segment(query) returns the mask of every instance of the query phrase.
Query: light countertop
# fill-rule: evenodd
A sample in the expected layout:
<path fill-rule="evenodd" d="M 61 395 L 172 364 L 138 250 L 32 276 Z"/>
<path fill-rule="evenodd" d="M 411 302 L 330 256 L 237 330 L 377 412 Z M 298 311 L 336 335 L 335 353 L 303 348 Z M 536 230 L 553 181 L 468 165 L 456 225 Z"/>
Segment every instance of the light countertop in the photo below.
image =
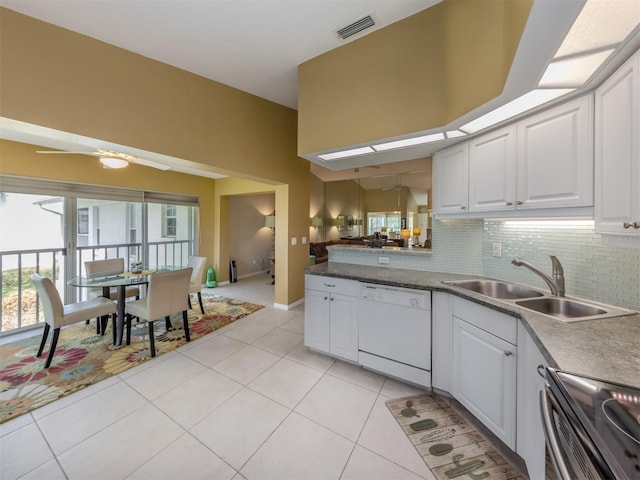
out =
<path fill-rule="evenodd" d="M 640 387 L 640 314 L 635 314 L 609 318 L 565 323 L 517 306 L 441 282 L 484 277 L 456 274 L 329 262 L 305 268 L 305 273 L 343 278 L 397 287 L 446 292 L 489 307 L 520 319 L 538 346 L 550 366 L 588 376 Z"/>

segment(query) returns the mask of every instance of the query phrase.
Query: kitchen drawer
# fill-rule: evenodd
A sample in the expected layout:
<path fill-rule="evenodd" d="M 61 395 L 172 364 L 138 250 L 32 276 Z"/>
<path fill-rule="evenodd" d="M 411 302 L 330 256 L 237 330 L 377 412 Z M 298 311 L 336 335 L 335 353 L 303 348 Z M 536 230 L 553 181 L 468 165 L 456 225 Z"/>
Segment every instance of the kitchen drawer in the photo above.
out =
<path fill-rule="evenodd" d="M 518 320 L 514 317 L 505 314 L 492 309 L 458 297 L 453 298 L 453 316 L 461 319 L 510 343 L 517 346 L 517 326 Z"/>
<path fill-rule="evenodd" d="M 337 293 L 343 295 L 357 297 L 359 294 L 359 283 L 354 280 L 324 276 L 305 274 L 305 288 L 315 290 L 326 292 Z"/>

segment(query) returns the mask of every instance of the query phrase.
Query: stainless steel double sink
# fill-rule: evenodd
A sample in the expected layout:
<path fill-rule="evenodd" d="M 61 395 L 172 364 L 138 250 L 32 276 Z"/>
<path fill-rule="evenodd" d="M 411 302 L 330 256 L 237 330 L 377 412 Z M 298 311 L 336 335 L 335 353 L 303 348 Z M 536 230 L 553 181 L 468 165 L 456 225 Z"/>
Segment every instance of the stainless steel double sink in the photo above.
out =
<path fill-rule="evenodd" d="M 564 322 L 583 321 L 635 314 L 637 312 L 612 306 L 566 297 L 550 296 L 538 290 L 506 281 L 487 279 L 469 279 L 471 280 L 443 281 L 442 283 L 460 288 L 533 311 Z"/>

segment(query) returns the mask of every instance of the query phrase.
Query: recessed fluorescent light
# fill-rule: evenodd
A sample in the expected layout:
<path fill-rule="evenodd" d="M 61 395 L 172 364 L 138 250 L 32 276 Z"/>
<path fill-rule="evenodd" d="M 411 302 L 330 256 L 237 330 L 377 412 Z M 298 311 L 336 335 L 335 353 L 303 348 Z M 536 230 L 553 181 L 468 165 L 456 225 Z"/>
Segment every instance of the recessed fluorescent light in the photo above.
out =
<path fill-rule="evenodd" d="M 600 66 L 613 51 L 613 49 L 609 49 L 598 53 L 556 61 L 549 64 L 539 84 L 539 87 L 570 88 L 577 88 L 584 84 Z"/>
<path fill-rule="evenodd" d="M 448 139 L 455 138 L 467 135 L 467 133 L 460 130 L 454 130 L 452 131 L 448 131 L 446 132 L 446 136 Z"/>
<path fill-rule="evenodd" d="M 588 0 L 584 6 L 556 54 L 556 59 L 572 56 L 582 53 L 592 52 L 617 45 L 625 39 L 638 24 L 640 17 L 640 3 L 636 0 Z"/>
<path fill-rule="evenodd" d="M 468 132 L 473 133 L 498 123 L 543 104 L 572 91 L 572 89 L 537 89 L 531 91 L 496 109 L 464 125 L 460 128 Z"/>
<path fill-rule="evenodd" d="M 318 159 L 319 158 L 326 161 L 365 154 L 368 153 L 373 153 L 374 151 L 371 147 L 367 146 L 366 147 L 362 147 L 340 151 L 322 155 L 318 155 Z"/>
<path fill-rule="evenodd" d="M 444 135 L 441 133 L 409 138 L 401 140 L 395 141 L 374 145 L 373 144 L 373 149 L 377 151 L 382 151 L 399 148 L 429 143 L 437 141 L 444 140 Z"/>

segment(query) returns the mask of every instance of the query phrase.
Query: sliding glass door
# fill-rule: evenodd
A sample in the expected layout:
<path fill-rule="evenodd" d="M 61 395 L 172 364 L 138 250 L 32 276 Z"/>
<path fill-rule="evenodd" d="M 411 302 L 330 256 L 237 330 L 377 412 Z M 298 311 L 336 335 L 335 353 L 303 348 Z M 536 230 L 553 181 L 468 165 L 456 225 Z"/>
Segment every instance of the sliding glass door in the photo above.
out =
<path fill-rule="evenodd" d="M 36 272 L 51 278 L 61 294 L 64 295 L 66 265 L 65 232 L 65 199 L 57 196 L 8 192 L 1 192 L 0 198 L 0 260 L 2 296 L 2 309 L 0 313 L 0 333 L 35 325 L 41 315 L 41 307 L 37 304 L 35 291 L 31 282 L 31 275 Z"/>
<path fill-rule="evenodd" d="M 36 302 L 35 291 L 30 279 L 32 272 L 38 272 L 54 280 L 65 304 L 87 298 L 84 290 L 69 286 L 67 282 L 74 276 L 83 275 L 85 261 L 112 258 L 124 258 L 127 271 L 132 262 L 142 261 L 146 268 L 154 269 L 186 265 L 189 257 L 197 254 L 198 214 L 197 198 L 186 196 L 34 180 L 0 176 L 0 267 L 2 271 L 2 310 L 0 318 L 0 334 L 34 326 L 43 321 L 42 307 Z"/>

